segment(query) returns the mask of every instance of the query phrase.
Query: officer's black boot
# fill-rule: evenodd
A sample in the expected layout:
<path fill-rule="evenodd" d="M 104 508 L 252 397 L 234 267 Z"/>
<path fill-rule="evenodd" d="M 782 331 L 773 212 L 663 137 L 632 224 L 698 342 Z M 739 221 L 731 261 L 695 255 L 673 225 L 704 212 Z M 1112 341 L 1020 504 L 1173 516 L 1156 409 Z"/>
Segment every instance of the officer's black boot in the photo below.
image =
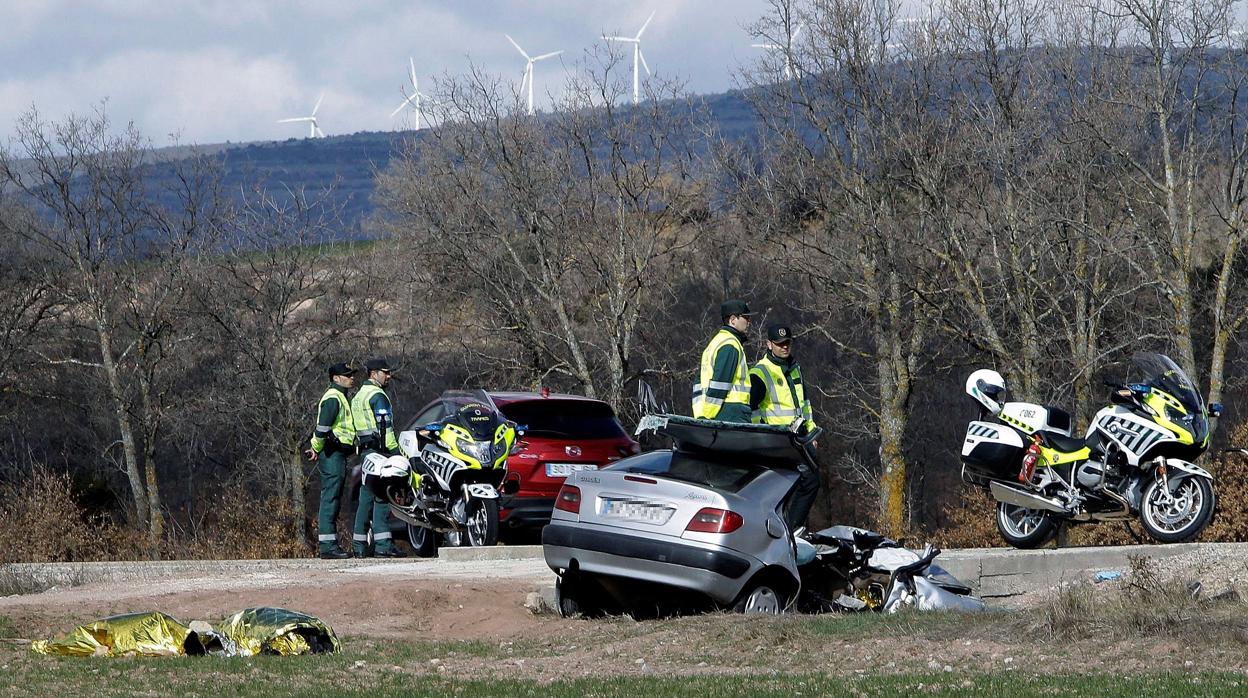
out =
<path fill-rule="evenodd" d="M 352 553 L 342 550 L 339 546 L 335 546 L 331 549 L 322 551 L 318 554 L 321 559 L 347 559 L 352 557 Z"/>

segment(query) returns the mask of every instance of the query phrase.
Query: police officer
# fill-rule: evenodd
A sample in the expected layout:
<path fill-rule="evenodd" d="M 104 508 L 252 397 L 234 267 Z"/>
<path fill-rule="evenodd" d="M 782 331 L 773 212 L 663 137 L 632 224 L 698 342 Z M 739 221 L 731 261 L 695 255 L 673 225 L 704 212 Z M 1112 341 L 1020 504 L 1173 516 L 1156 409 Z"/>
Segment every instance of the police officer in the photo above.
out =
<path fill-rule="evenodd" d="M 348 559 L 352 555 L 341 549 L 337 541 L 336 526 L 345 476 L 347 459 L 355 450 L 355 428 L 346 391 L 355 386 L 354 369 L 344 362 L 329 366 L 330 385 L 319 400 L 317 424 L 309 448 L 304 452 L 307 458 L 318 463 L 321 484 L 318 519 L 319 556 L 324 559 Z"/>
<path fill-rule="evenodd" d="M 751 312 L 745 301 L 733 299 L 721 303 L 722 326 L 712 338 L 701 356 L 699 381 L 694 387 L 692 413 L 695 418 L 747 423 L 751 421 L 749 403 L 750 387 L 743 343 L 749 328 Z"/>
<path fill-rule="evenodd" d="M 805 394 L 800 366 L 792 355 L 793 334 L 790 326 L 776 323 L 767 327 L 767 353 L 750 370 L 750 387 L 749 404 L 752 411 L 752 422 L 794 428 L 802 436 L 816 429 L 810 404 Z M 802 526 L 816 498 L 820 483 L 817 471 L 810 465 L 814 463 L 814 443 L 808 449 L 811 463 L 803 463 L 799 468 L 799 478 L 789 504 L 787 519 L 791 530 Z"/>
<path fill-rule="evenodd" d="M 386 456 L 400 453 L 394 421 L 392 405 L 384 390 L 386 383 L 390 380 L 392 372 L 386 359 L 371 359 L 365 363 L 367 378 L 352 399 L 351 406 L 361 458 L 375 452 Z M 375 497 L 368 487 L 361 485 L 353 531 L 353 547 L 356 557 L 366 556 L 369 525 L 371 517 L 374 545 L 374 555 L 382 557 L 403 557 L 393 544 L 388 503 Z"/>

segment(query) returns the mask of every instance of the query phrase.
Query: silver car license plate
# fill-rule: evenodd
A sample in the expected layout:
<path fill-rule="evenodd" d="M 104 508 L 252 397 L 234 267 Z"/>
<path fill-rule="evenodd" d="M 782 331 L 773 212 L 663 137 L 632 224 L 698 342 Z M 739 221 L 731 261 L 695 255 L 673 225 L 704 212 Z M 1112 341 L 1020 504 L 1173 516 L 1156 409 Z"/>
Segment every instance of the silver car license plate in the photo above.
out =
<path fill-rule="evenodd" d="M 676 509 L 663 504 L 632 499 L 612 498 L 604 497 L 600 499 L 599 514 L 604 517 L 624 519 L 658 525 L 664 525 L 671 517 Z"/>
<path fill-rule="evenodd" d="M 546 477 L 566 477 L 577 471 L 588 470 L 596 470 L 598 465 L 592 464 L 566 463 L 547 463 L 545 467 Z"/>

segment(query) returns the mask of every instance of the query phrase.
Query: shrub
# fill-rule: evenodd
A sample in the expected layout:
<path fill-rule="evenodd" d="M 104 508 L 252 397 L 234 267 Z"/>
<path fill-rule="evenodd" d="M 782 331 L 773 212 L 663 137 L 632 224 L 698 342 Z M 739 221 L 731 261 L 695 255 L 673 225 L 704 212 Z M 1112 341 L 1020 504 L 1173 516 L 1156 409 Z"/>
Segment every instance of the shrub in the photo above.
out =
<path fill-rule="evenodd" d="M 0 562 L 69 562 L 114 559 L 120 551 L 129 556 L 145 547 L 142 536 L 117 525 L 106 515 L 87 515 L 75 496 L 71 480 L 67 473 L 57 473 L 40 464 L 23 480 L 0 485 L 0 539 L 6 542 L 0 548 Z"/>
<path fill-rule="evenodd" d="M 213 498 L 209 512 L 199 530 L 182 542 L 170 541 L 168 553 L 173 557 L 193 559 L 266 559 L 310 556 L 310 547 L 296 535 L 296 522 L 303 512 L 296 512 L 287 499 L 275 496 L 259 499 L 251 497 L 243 485 L 235 485 Z"/>

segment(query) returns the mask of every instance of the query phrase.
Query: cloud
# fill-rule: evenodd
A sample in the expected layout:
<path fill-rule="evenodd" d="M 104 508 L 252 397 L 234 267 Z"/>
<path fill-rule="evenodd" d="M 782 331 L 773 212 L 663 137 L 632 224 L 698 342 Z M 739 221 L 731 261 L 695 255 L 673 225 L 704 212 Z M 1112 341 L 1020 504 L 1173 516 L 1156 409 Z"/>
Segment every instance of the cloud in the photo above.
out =
<path fill-rule="evenodd" d="M 156 142 L 177 131 L 185 142 L 241 141 L 302 135 L 301 125 L 273 123 L 279 118 L 306 115 L 322 90 L 327 95 L 318 115 L 327 134 L 394 128 L 401 123 L 389 118 L 407 82 L 407 56 L 413 56 L 421 81 L 464 72 L 470 63 L 518 83 L 524 62 L 502 35 L 508 32 L 532 54 L 564 49 L 564 56 L 538 66 L 538 103 L 560 93 L 564 75 L 560 62 L 571 66 L 604 32 L 634 34 L 653 8 L 658 12 L 644 35 L 646 58 L 659 75 L 686 77 L 692 91 L 719 91 L 730 87 L 737 56 L 750 56 L 742 26 L 766 9 L 760 0 L 672 0 L 662 5 L 589 3 L 578 0 L 477 0 L 457 3 L 428 0 L 375 0 L 361 4 L 336 0 L 273 0 L 268 2 L 131 0 L 85 3 L 62 0 L 8 0 L 0 5 L 0 25 L 17 28 L 0 48 L 0 60 L 7 68 L 0 78 L 0 132 L 10 132 L 17 115 L 34 103 L 50 119 L 87 112 L 106 97 L 115 122 L 133 121 Z"/>

